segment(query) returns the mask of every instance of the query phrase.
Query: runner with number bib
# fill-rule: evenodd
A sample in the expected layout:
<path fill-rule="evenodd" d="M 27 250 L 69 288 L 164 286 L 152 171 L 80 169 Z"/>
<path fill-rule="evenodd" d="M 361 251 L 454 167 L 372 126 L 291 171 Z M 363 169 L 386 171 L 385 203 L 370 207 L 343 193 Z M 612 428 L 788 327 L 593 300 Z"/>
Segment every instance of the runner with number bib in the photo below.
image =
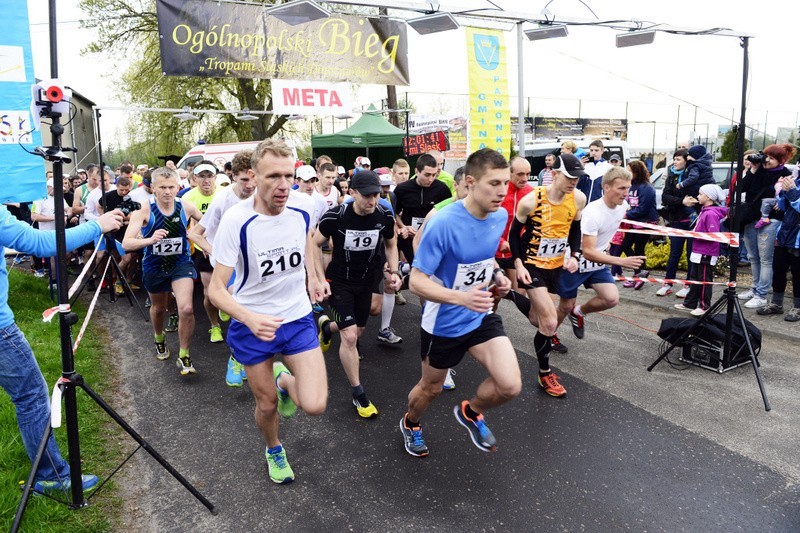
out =
<path fill-rule="evenodd" d="M 456 421 L 466 429 L 474 445 L 483 452 L 496 451 L 496 440 L 486 424 L 483 413 L 516 397 L 521 389 L 521 377 L 515 351 L 504 330 L 501 318 L 492 312 L 493 298 L 490 286 L 503 296 L 511 287 L 511 283 L 493 259 L 509 214 L 500 207 L 509 183 L 508 163 L 500 153 L 485 147 L 470 155 L 466 163 L 465 179 L 469 192 L 466 198 L 448 206 L 428 221 L 411 271 L 410 290 L 426 301 L 423 311 L 421 331 L 422 376 L 408 396 L 408 410 L 399 423 L 407 453 L 420 458 L 430 453 L 422 435 L 420 420 L 430 404 L 441 392 L 449 368 L 456 366 L 468 351 L 490 374 L 478 387 L 475 396 L 456 405 L 453 410 Z"/>
<path fill-rule="evenodd" d="M 398 270 L 398 259 L 393 216 L 391 211 L 378 203 L 381 186 L 378 176 L 370 170 L 362 170 L 351 178 L 350 190 L 354 201 L 344 203 L 326 212 L 320 220 L 313 242 L 320 248 L 333 239 L 332 258 L 326 270 L 326 277 L 329 281 L 331 294 L 329 301 L 333 324 L 325 314 L 319 318 L 320 335 L 324 342 L 330 342 L 331 332 L 338 330 L 341 338 L 339 357 L 351 387 L 353 405 L 361 418 L 372 418 L 378 416 L 378 410 L 367 397 L 359 376 L 359 353 L 357 342 L 363 333 L 369 316 L 373 293 L 377 292 L 382 278 L 396 290 L 402 283 Z M 384 270 L 384 263 L 389 265 L 388 272 Z M 385 247 L 385 259 L 380 249 Z"/>
<path fill-rule="evenodd" d="M 581 249 L 572 249 L 570 254 L 578 260 L 578 270 L 574 272 L 564 272 L 561 277 L 558 292 L 560 298 L 558 310 L 558 321 L 559 325 L 568 315 L 572 326 L 573 332 L 577 338 L 581 339 L 585 336 L 584 319 L 587 314 L 606 310 L 615 307 L 619 300 L 619 292 L 608 265 L 617 265 L 627 268 L 639 268 L 646 257 L 641 256 L 619 257 L 610 255 L 607 250 L 611 241 L 628 209 L 626 198 L 631 185 L 631 174 L 627 169 L 620 167 L 612 167 L 602 177 L 603 196 L 587 205 L 582 213 L 580 223 L 582 238 Z M 578 288 L 582 285 L 595 291 L 596 295 L 584 304 L 575 306 Z"/>
<path fill-rule="evenodd" d="M 275 483 L 290 483 L 295 476 L 278 436 L 278 413 L 285 417 L 291 417 L 299 406 L 308 415 L 319 415 L 324 411 L 327 399 L 327 377 L 308 294 L 317 302 L 323 298 L 326 286 L 320 279 L 321 267 L 315 263 L 311 219 L 308 212 L 287 205 L 295 175 L 293 152 L 282 140 L 265 139 L 255 149 L 251 160 L 257 186 L 256 193 L 224 212 L 213 242 L 214 270 L 209 288 L 209 295 L 213 303 L 232 318 L 226 339 L 235 359 L 243 365 L 256 402 L 255 419 L 267 446 L 265 454 L 270 478 Z M 232 294 L 226 289 L 235 269 L 236 273 Z M 283 363 L 274 360 L 277 354 L 283 354 Z"/>
<path fill-rule="evenodd" d="M 549 367 L 549 354 L 552 348 L 552 338 L 558 326 L 556 305 L 550 295 L 556 295 L 559 285 L 559 279 L 564 268 L 570 271 L 577 271 L 577 260 L 570 256 L 565 260 L 567 248 L 580 249 L 580 216 L 586 201 L 585 195 L 576 189 L 577 180 L 585 174 L 580 161 L 572 154 L 562 154 L 553 165 L 553 182 L 546 187 L 537 187 L 520 201 L 509 232 L 509 244 L 514 261 L 520 287 L 526 290 L 532 307 L 530 320 L 538 328 L 534 340 L 534 348 L 539 363 L 538 382 L 547 394 L 557 397 L 564 396 L 566 392 L 558 377 Z"/>
<path fill-rule="evenodd" d="M 176 363 L 182 375 L 192 374 L 196 372 L 189 354 L 189 348 L 195 327 L 192 298 L 195 278 L 197 274 L 191 258 L 187 233 L 188 219 L 199 221 L 203 215 L 195 206 L 176 198 L 179 188 L 179 177 L 174 170 L 163 167 L 153 171 L 151 176 L 155 199 L 132 213 L 122 244 L 126 252 L 145 248 L 142 261 L 143 283 L 151 301 L 150 316 L 155 335 L 156 357 L 160 360 L 170 359 L 170 352 L 166 345 L 164 321 L 170 291 L 175 295 L 179 313 L 178 330 L 180 349 Z"/>

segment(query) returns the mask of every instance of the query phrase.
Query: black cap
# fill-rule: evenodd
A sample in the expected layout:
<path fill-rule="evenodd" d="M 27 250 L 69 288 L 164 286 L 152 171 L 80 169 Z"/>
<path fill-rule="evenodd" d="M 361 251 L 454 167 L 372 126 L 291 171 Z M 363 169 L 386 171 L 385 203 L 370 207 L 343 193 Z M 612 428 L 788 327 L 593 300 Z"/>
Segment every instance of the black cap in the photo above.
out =
<path fill-rule="evenodd" d="M 562 153 L 556 160 L 552 168 L 553 171 L 558 171 L 570 178 L 576 179 L 587 175 L 583 168 L 583 166 L 579 160 L 573 155 L 568 153 Z"/>
<path fill-rule="evenodd" d="M 609 159 L 609 161 L 621 161 L 621 157 L 617 154 L 612 154 Z"/>
<path fill-rule="evenodd" d="M 376 173 L 370 170 L 361 170 L 352 177 L 350 181 L 350 188 L 356 190 L 363 195 L 369 195 L 382 192 L 379 176 Z"/>

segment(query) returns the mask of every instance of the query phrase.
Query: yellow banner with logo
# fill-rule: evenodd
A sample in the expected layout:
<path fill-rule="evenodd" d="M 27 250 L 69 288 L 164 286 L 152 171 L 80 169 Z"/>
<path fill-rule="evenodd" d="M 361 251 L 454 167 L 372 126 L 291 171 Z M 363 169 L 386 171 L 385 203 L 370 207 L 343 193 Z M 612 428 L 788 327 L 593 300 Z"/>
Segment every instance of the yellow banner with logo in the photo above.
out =
<path fill-rule="evenodd" d="M 509 102 L 506 56 L 503 33 L 501 31 L 466 27 L 470 104 L 469 129 L 469 149 L 470 153 L 481 148 L 488 147 L 496 150 L 509 158 L 512 139 Z"/>

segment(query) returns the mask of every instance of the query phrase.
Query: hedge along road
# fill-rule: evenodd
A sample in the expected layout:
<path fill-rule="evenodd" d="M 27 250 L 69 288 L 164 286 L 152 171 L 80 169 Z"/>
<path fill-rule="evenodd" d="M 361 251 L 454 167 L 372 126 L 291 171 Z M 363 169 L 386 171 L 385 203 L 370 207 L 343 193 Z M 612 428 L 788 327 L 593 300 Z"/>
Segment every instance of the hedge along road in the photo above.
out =
<path fill-rule="evenodd" d="M 486 373 L 468 357 L 457 369 L 455 391 L 442 393 L 422 422 L 431 455 L 423 460 L 406 454 L 397 425 L 405 410 L 407 393 L 419 377 L 419 307 L 413 303 L 395 309 L 393 325 L 404 342 L 391 347 L 375 341 L 378 320 L 372 319 L 362 342 L 362 379 L 381 415 L 375 420 L 360 420 L 350 403 L 349 386 L 338 361 L 336 340 L 326 355 L 330 388 L 328 410 L 318 419 L 301 414 L 281 423 L 281 436 L 297 478 L 291 485 L 277 486 L 267 479 L 263 443 L 253 419 L 254 402 L 247 386 L 236 390 L 223 383 L 228 354 L 225 345 L 208 343 L 208 325 L 196 293 L 197 333 L 191 351 L 198 375 L 181 377 L 172 360 L 163 363 L 154 357 L 150 328 L 125 301 L 103 302 L 103 320 L 115 334 L 108 360 L 118 366 L 124 388 L 114 400 L 137 430 L 216 506 L 220 515 L 213 516 L 142 450 L 125 473 L 125 530 L 158 531 L 350 530 L 354 531 L 483 530 L 510 531 L 535 530 L 727 530 L 795 531 L 800 523 L 800 453 L 796 445 L 796 428 L 800 426 L 800 401 L 792 388 L 800 379 L 797 343 L 766 339 L 761 366 L 773 409 L 765 414 L 751 368 L 745 367 L 720 375 L 697 368 L 679 371 L 662 362 L 651 374 L 644 368 L 657 357 L 658 337 L 640 328 L 656 329 L 665 312 L 624 302 L 609 314 L 637 322 L 637 326 L 610 316 L 589 316 L 586 340 L 576 340 L 564 324 L 559 336 L 570 349 L 569 355 L 552 354 L 552 362 L 569 392 L 565 399 L 548 398 L 536 385 L 531 326 L 505 301 L 500 308 L 508 334 L 518 351 L 524 385 L 521 396 L 486 417 L 499 442 L 497 454 L 479 452 L 452 416 L 453 405 L 472 394 Z M 178 341 L 173 333 L 167 340 L 175 354 Z"/>

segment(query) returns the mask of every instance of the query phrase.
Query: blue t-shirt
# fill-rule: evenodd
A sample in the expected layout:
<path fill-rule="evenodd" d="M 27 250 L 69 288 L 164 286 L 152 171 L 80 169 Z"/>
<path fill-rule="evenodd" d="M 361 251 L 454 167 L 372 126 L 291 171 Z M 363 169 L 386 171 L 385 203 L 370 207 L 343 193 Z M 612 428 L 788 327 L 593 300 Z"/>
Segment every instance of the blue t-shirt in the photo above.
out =
<path fill-rule="evenodd" d="M 439 212 L 427 222 L 420 244 L 414 259 L 413 266 L 447 288 L 465 290 L 492 281 L 495 255 L 508 218 L 508 212 L 500 208 L 483 220 L 473 217 L 465 208 L 462 201 L 456 201 Z M 479 313 L 457 305 L 426 302 L 422 319 L 422 329 L 434 335 L 451 338 L 467 334 L 478 327 L 487 313 Z"/>

